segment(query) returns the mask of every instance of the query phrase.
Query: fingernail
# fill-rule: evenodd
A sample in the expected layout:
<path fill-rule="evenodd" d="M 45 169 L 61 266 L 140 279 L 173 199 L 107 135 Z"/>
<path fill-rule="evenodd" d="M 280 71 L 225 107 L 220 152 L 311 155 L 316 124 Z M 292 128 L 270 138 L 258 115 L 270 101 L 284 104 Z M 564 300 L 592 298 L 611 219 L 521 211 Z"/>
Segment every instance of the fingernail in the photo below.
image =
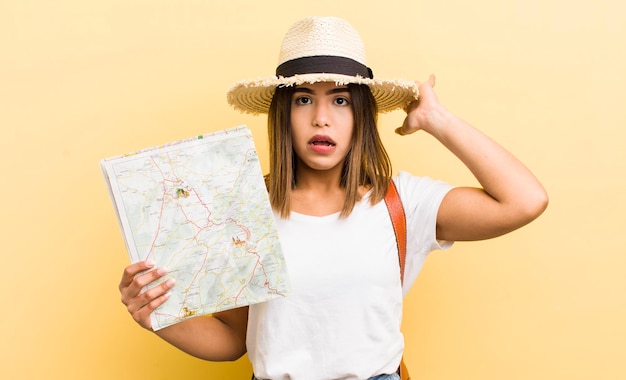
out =
<path fill-rule="evenodd" d="M 162 275 L 160 276 L 167 274 L 167 270 L 164 268 L 159 268 L 155 271 L 157 271 L 157 274 Z"/>
<path fill-rule="evenodd" d="M 150 259 L 146 259 L 148 260 L 145 260 L 145 265 L 148 267 L 152 267 L 154 266 L 154 262 Z"/>
<path fill-rule="evenodd" d="M 167 279 L 166 286 L 170 288 L 174 287 L 176 280 L 172 278 L 168 280 Z"/>

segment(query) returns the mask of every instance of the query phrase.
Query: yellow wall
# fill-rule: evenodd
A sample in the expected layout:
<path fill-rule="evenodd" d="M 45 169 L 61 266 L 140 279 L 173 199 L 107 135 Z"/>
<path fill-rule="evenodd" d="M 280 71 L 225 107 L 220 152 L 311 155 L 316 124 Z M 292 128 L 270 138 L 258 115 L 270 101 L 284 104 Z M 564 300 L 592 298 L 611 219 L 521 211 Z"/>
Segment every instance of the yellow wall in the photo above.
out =
<path fill-rule="evenodd" d="M 439 97 L 449 108 L 500 141 L 529 165 L 546 185 L 552 200 L 547 212 L 532 225 L 493 241 L 457 244 L 451 251 L 433 253 L 409 296 L 404 327 L 408 341 L 406 359 L 416 379 L 626 379 L 626 257 L 622 239 L 626 225 L 626 108 L 624 104 L 626 83 L 626 5 L 619 1 L 528 0 L 317 2 L 161 0 L 1 0 L 0 5 L 0 173 L 1 177 L 0 304 L 0 379 L 198 379 L 249 378 L 250 369 L 245 359 L 232 363 L 208 363 L 186 356 L 136 326 L 120 302 L 117 284 L 128 259 L 98 165 L 102 157 L 246 123 L 256 136 L 264 166 L 267 160 L 263 117 L 242 116 L 226 106 L 224 91 L 236 80 L 273 73 L 282 34 L 295 19 L 307 15 L 337 15 L 350 20 L 366 41 L 369 63 L 379 77 L 425 78 L 435 72 Z M 474 184 L 473 179 L 455 159 L 425 134 L 401 138 L 390 133 L 402 120 L 401 112 L 381 117 L 381 130 L 397 168 L 440 178 L 455 184 Z"/>

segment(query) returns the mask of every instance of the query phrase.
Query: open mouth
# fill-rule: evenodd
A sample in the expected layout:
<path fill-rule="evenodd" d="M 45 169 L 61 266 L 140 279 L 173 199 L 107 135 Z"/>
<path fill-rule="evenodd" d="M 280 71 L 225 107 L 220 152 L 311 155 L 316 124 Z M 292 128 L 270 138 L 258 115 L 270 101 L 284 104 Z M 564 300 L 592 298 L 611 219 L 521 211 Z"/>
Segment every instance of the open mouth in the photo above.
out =
<path fill-rule="evenodd" d="M 331 139 L 327 137 L 323 136 L 314 136 L 309 142 L 309 144 L 316 146 L 326 146 L 331 147 L 336 145 L 334 141 Z"/>
<path fill-rule="evenodd" d="M 327 141 L 320 141 L 316 140 L 311 142 L 312 145 L 321 146 L 335 146 L 335 144 L 331 142 Z"/>

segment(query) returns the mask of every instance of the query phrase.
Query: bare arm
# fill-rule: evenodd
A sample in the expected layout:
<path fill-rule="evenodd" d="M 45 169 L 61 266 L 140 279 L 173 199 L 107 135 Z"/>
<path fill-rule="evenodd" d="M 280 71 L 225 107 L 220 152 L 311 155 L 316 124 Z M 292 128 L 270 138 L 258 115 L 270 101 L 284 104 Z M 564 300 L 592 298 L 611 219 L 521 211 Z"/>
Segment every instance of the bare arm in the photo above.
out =
<path fill-rule="evenodd" d="M 212 315 L 192 318 L 156 331 L 155 334 L 181 350 L 199 358 L 212 361 L 224 361 L 235 360 L 242 356 L 246 351 L 245 347 L 248 312 L 249 308 L 245 307 L 217 313 Z M 155 309 L 169 298 L 168 292 L 174 285 L 170 282 L 165 282 L 147 291 L 142 292 L 143 287 L 165 275 L 165 271 L 158 269 L 152 270 L 152 265 L 145 262 L 139 262 L 125 268 L 119 287 L 122 301 L 136 322 L 148 330 L 152 331 L 150 315 Z M 146 270 L 150 271 L 139 275 Z"/>
<path fill-rule="evenodd" d="M 246 333 L 248 313 L 248 307 L 243 307 L 213 314 L 212 316 L 203 316 L 189 319 L 174 325 L 156 331 L 157 335 L 171 344 L 188 353 L 199 358 L 211 361 L 231 361 L 239 358 L 246 353 Z"/>
<path fill-rule="evenodd" d="M 447 193 L 440 207 L 437 219 L 437 239 L 453 241 L 487 239 L 501 235 L 516 229 L 532 221 L 544 211 L 548 203 L 548 197 L 543 187 L 533 174 L 516 158 L 509 152 L 487 136 L 445 109 L 439 102 L 433 90 L 435 76 L 431 76 L 428 81 L 420 85 L 420 100 L 409 105 L 404 125 L 395 132 L 402 135 L 412 133 L 421 129 L 432 135 L 461 160 L 475 176 L 483 188 L 458 187 Z"/>

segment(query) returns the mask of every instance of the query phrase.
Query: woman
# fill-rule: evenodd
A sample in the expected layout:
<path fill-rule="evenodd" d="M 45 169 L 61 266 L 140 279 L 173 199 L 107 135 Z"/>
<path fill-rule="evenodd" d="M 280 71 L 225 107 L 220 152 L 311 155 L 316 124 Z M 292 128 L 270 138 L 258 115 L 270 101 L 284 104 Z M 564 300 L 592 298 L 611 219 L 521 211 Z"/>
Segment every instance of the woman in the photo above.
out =
<path fill-rule="evenodd" d="M 453 241 L 489 239 L 517 229 L 539 216 L 547 206 L 547 194 L 533 174 L 509 152 L 440 105 L 434 92 L 435 76 L 422 83 L 375 79 L 366 64 L 362 42 L 354 29 L 342 19 L 313 17 L 299 20 L 286 32 L 275 77 L 239 82 L 228 92 L 228 101 L 239 111 L 268 114 L 270 153 L 269 193 L 294 291 L 293 296 L 188 320 L 155 332 L 162 338 L 192 355 L 212 361 L 234 360 L 248 352 L 257 379 L 394 379 L 403 353 L 403 338 L 400 330 L 403 292 L 409 291 L 429 251 L 450 247 Z M 377 133 L 376 114 L 404 107 L 408 115 L 397 133 L 404 136 L 422 130 L 433 136 L 462 161 L 474 175 L 483 188 L 459 187 L 402 172 L 392 179 L 389 159 Z M 122 300 L 137 323 L 150 330 L 150 313 L 167 299 L 171 281 L 142 293 L 143 286 L 162 277 L 166 272 L 144 261 L 126 267 L 120 285 Z M 398 189 L 407 218 L 407 253 L 403 284 L 400 278 L 395 237 L 387 209 L 382 201 L 392 180 Z"/>

